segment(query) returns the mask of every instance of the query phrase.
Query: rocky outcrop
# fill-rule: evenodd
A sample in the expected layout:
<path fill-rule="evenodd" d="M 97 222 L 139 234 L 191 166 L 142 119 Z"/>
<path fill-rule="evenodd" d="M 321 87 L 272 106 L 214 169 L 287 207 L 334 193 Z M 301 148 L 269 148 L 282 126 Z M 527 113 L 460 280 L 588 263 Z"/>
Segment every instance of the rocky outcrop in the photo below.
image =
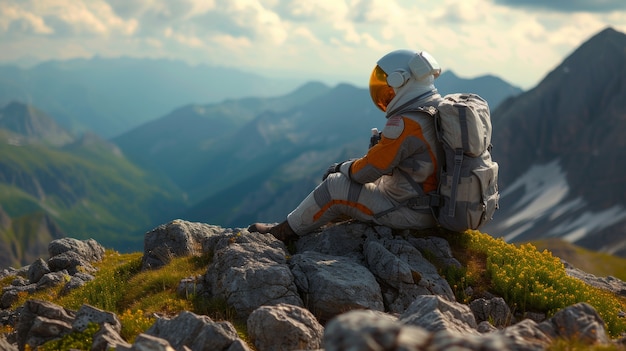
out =
<path fill-rule="evenodd" d="M 290 250 L 273 236 L 177 220 L 161 226 L 147 233 L 143 269 L 151 269 L 167 263 L 167 257 L 187 255 L 212 255 L 204 275 L 182 279 L 177 290 L 182 297 L 192 294 L 201 298 L 225 301 L 247 325 L 247 342 L 241 339 L 232 323 L 185 311 L 171 317 L 161 317 L 131 344 L 121 338 L 119 321 L 115 314 L 86 305 L 74 313 L 48 302 L 29 300 L 21 309 L 15 334 L 0 341 L 24 351 L 27 344 L 32 348 L 71 332 L 83 330 L 88 323 L 99 324 L 92 349 L 143 350 L 259 350 L 447 350 L 455 348 L 466 350 L 543 350 L 555 340 L 574 338 L 587 345 L 608 345 L 612 343 L 607 334 L 604 323 L 592 306 L 582 303 L 565 308 L 547 319 L 540 314 L 514 315 L 503 299 L 486 293 L 467 304 L 457 302 L 447 281 L 440 276 L 434 265 L 460 267 L 446 240 L 440 237 L 413 237 L 406 231 L 394 231 L 386 227 L 348 222 L 336 225 L 299 239 Z M 44 280 L 51 265 L 43 260 L 17 272 L 11 289 L 31 287 L 31 279 Z M 0 321 L 6 324 L 16 320 L 15 314 L 0 314 Z M 75 249 L 62 252 L 82 252 Z"/>
<path fill-rule="evenodd" d="M 4 309 L 8 308 L 17 300 L 20 293 L 31 293 L 63 284 L 63 294 L 73 289 L 81 286 L 95 278 L 86 271 L 92 273 L 96 271 L 92 264 L 102 260 L 105 250 L 99 243 L 92 239 L 82 241 L 70 238 L 63 238 L 51 241 L 48 247 L 49 258 L 45 260 L 39 258 L 30 265 L 23 267 L 19 270 L 4 270 L 0 276 L 13 276 L 14 280 L 10 286 L 4 288 L 0 297 L 0 308 Z"/>

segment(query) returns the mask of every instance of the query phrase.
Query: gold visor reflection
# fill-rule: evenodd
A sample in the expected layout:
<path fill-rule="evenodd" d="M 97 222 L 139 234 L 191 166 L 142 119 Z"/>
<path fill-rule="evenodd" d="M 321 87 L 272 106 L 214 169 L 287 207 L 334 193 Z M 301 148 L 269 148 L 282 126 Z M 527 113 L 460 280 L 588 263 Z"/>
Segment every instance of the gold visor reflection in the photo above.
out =
<path fill-rule="evenodd" d="M 369 89 L 372 100 L 376 106 L 384 112 L 385 112 L 390 101 L 395 97 L 395 93 L 392 87 L 387 84 L 387 74 L 377 65 L 372 72 L 370 79 L 369 85 Z"/>

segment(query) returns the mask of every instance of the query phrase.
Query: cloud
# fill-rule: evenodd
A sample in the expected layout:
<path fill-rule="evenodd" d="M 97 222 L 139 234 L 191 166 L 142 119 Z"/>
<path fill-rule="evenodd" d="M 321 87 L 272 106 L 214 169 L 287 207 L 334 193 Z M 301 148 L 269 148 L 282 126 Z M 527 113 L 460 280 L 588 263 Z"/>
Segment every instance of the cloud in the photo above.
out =
<path fill-rule="evenodd" d="M 536 7 L 533 1 L 493 0 L 445 0 L 438 2 L 421 0 L 154 0 L 0 0 L 0 39 L 2 43 L 0 62 L 14 62 L 26 57 L 38 60 L 99 56 L 163 57 L 183 60 L 190 63 L 233 67 L 277 76 L 326 79 L 332 84 L 343 80 L 364 86 L 375 62 L 389 51 L 401 48 L 430 51 L 445 69 L 451 69 L 462 76 L 471 77 L 484 74 L 493 74 L 526 88 L 535 83 L 575 48 L 594 34 L 610 25 L 621 31 L 626 31 L 626 10 L 608 12 L 571 10 L 583 2 L 545 2 L 561 11 Z M 600 2 L 605 8 L 616 7 L 618 2 Z"/>
<path fill-rule="evenodd" d="M 596 0 L 592 1 L 588 0 L 495 0 L 496 3 L 518 7 L 536 9 L 546 9 L 561 12 L 600 12 L 625 11 L 625 4 L 624 0 Z"/>

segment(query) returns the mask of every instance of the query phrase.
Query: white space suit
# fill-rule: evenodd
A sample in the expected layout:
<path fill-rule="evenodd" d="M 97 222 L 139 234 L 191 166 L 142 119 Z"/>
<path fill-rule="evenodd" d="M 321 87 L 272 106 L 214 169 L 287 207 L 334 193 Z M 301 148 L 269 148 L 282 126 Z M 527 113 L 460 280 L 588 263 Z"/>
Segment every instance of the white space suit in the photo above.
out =
<path fill-rule="evenodd" d="M 386 113 L 387 122 L 382 132 L 380 141 L 361 158 L 342 163 L 312 192 L 287 217 L 288 226 L 295 234 L 304 235 L 338 217 L 346 215 L 357 220 L 372 222 L 399 229 L 410 228 L 420 229 L 435 226 L 435 220 L 428 205 L 410 208 L 404 205 L 406 201 L 418 195 L 400 169 L 406 173 L 428 193 L 437 189 L 438 158 L 443 153 L 437 140 L 433 119 L 428 113 L 413 111 L 420 107 L 437 106 L 442 98 L 432 84 L 441 71 L 438 64 L 428 53 L 399 50 L 387 54 L 378 61 L 370 79 L 370 93 L 375 104 Z"/>

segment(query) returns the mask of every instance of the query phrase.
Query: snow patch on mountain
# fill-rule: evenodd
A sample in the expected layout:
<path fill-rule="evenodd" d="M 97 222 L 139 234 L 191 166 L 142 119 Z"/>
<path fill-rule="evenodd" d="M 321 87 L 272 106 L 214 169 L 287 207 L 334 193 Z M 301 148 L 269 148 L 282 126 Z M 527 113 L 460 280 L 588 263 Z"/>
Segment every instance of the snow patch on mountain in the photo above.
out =
<path fill-rule="evenodd" d="M 562 169 L 558 159 L 549 163 L 540 165 L 534 165 L 501 193 L 502 198 L 519 194 L 523 194 L 507 212 L 508 216 L 498 227 L 510 229 L 503 239 L 509 242 L 519 237 L 560 237 L 569 242 L 575 242 L 594 232 L 601 230 L 626 219 L 626 209 L 620 205 L 615 205 L 610 208 L 592 212 L 591 208 L 583 198 L 570 199 L 568 196 L 570 189 L 565 173 Z M 546 222 L 551 223 L 551 229 L 545 233 L 533 233 L 538 227 Z"/>

